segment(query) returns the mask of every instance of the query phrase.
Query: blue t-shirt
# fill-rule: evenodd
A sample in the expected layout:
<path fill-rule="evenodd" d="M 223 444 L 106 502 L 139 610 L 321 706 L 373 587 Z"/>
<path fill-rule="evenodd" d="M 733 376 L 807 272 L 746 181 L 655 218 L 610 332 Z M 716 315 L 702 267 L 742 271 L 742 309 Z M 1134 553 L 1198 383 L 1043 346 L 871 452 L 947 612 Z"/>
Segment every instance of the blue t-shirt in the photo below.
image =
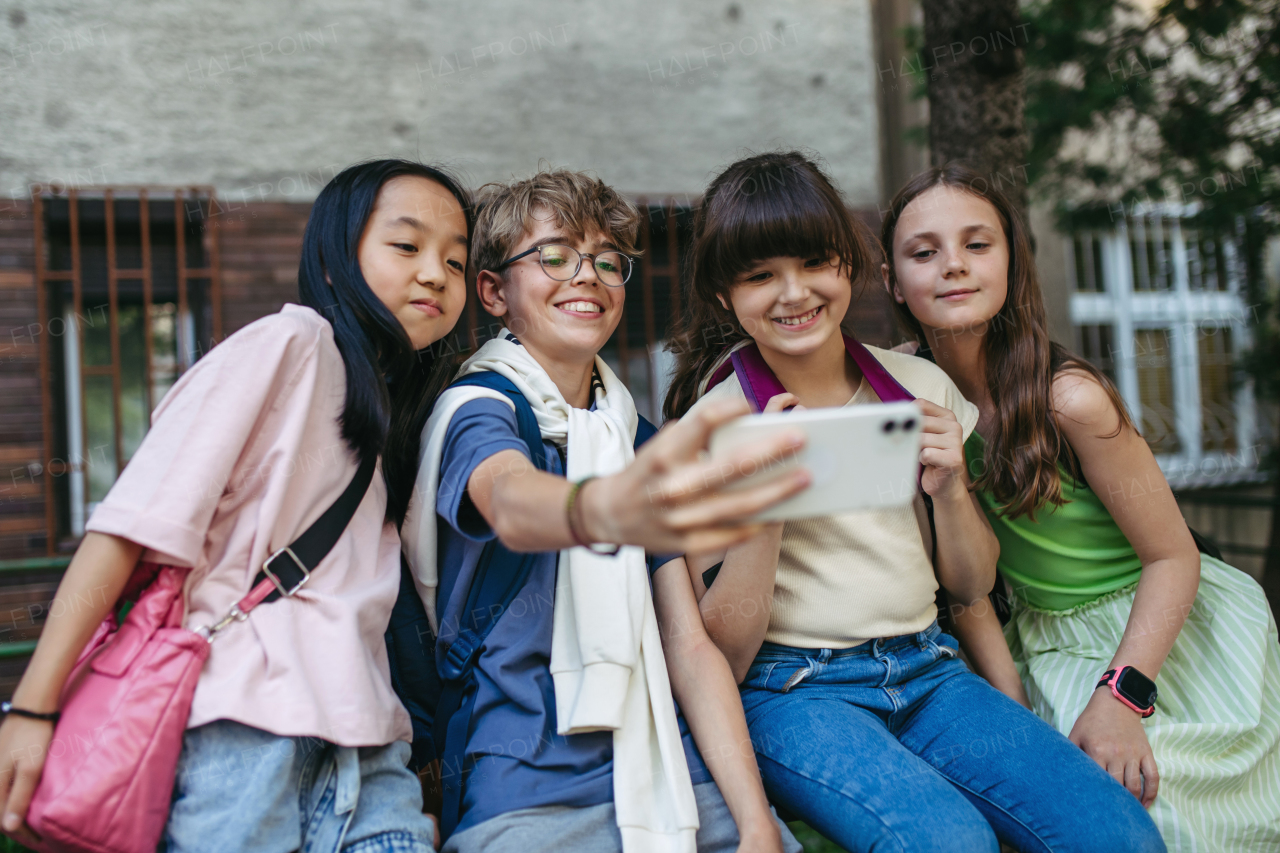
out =
<path fill-rule="evenodd" d="M 511 810 L 549 805 L 590 806 L 612 801 L 612 732 L 597 732 L 563 736 L 557 734 L 554 689 L 549 667 L 558 553 L 539 553 L 524 587 L 492 628 L 475 668 L 477 690 L 466 749 L 466 774 L 458 832 Z M 528 457 L 528 448 L 519 435 L 514 411 L 505 401 L 478 398 L 458 408 L 445 435 L 437 498 L 440 623 L 437 661 L 458 633 L 469 587 L 485 543 L 495 535 L 465 493 L 471 474 L 480 463 L 502 450 L 513 449 Z M 694 785 L 711 780 L 682 716 L 678 720 Z M 559 449 L 549 441 L 542 442 L 549 472 L 563 477 L 564 465 Z M 648 555 L 650 574 L 678 555 Z M 456 768 L 441 768 L 444 773 L 458 772 Z"/>

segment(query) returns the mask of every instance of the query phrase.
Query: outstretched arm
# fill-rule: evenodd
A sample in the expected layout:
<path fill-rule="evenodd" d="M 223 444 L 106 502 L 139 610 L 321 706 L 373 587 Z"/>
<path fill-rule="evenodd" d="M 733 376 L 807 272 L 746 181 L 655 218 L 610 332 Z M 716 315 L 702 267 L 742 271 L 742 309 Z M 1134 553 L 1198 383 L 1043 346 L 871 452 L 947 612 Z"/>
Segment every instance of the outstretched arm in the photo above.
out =
<path fill-rule="evenodd" d="M 736 544 L 758 533 L 760 526 L 743 520 L 808 486 L 809 472 L 798 468 L 770 482 L 734 492 L 725 488 L 783 453 L 792 452 L 804 442 L 803 432 L 781 433 L 715 459 L 702 458 L 712 430 L 747 411 L 746 403 L 727 402 L 707 407 L 663 428 L 639 450 L 633 463 L 622 472 L 587 483 L 577 497 L 579 531 L 591 542 L 641 545 L 653 553 L 710 551 Z M 519 551 L 559 550 L 575 545 L 564 511 L 570 485 L 566 479 L 536 470 L 519 450 L 501 450 L 476 467 L 467 482 L 470 500 L 506 547 Z"/>
<path fill-rule="evenodd" d="M 782 851 L 781 837 L 764 792 L 736 684 L 725 659 L 705 631 L 684 559 L 678 558 L 665 563 L 654 575 L 654 598 L 673 695 L 678 702 L 700 752 L 737 824 L 740 840 L 739 851 Z"/>

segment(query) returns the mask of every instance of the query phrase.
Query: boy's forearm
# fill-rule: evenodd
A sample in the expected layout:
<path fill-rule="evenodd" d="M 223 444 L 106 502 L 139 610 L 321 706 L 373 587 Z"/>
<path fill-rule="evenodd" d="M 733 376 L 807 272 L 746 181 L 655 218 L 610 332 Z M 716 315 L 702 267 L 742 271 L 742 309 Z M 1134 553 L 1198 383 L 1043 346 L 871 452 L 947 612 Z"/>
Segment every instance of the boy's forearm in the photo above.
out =
<path fill-rule="evenodd" d="M 741 708 L 741 700 L 727 661 L 715 646 L 705 639 L 687 647 L 672 643 L 666 657 L 673 691 L 700 752 L 734 819 L 742 839 L 761 833 L 778 834 L 760 778 L 754 750 Z"/>
<path fill-rule="evenodd" d="M 565 509 L 570 485 L 567 479 L 537 470 L 525 455 L 513 450 L 505 450 L 485 460 L 473 472 L 468 481 L 468 495 L 476 509 L 507 548 L 519 552 L 556 551 L 575 545 L 568 527 Z"/>

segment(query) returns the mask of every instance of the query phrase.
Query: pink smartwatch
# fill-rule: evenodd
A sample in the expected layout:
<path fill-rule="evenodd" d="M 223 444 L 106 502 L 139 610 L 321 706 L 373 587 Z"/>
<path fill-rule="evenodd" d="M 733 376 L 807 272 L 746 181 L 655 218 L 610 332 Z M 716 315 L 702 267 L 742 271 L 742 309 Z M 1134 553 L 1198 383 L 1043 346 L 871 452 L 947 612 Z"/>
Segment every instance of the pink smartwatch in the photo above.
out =
<path fill-rule="evenodd" d="M 1153 681 L 1131 666 L 1124 666 L 1117 669 L 1108 670 L 1094 688 L 1108 686 L 1114 696 L 1122 703 L 1145 718 L 1150 716 L 1154 713 L 1158 692 Z"/>

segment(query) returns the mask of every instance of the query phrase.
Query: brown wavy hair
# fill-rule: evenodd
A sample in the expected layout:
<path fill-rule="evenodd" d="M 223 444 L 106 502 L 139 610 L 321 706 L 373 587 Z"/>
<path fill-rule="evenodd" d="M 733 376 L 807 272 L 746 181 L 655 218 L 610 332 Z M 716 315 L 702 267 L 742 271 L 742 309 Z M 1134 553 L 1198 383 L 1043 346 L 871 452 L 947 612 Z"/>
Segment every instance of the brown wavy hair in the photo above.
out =
<path fill-rule="evenodd" d="M 798 151 L 760 153 L 737 161 L 712 180 L 695 215 L 692 242 L 686 260 L 686 312 L 675 325 L 667 347 L 676 357 L 676 370 L 662 410 L 665 419 L 680 418 L 696 401 L 698 384 L 725 350 L 749 337 L 731 309 L 724 309 L 717 296 L 727 297 L 738 277 L 765 258 L 834 256 L 851 282 L 863 280 L 871 270 L 873 254 L 870 242 L 834 184 L 813 159 Z"/>
<path fill-rule="evenodd" d="M 918 174 L 897 193 L 882 223 L 881 240 L 892 285 L 896 283 L 893 259 L 893 243 L 897 223 L 904 209 L 917 197 L 936 186 L 947 186 L 967 192 L 990 203 L 998 213 L 1009 248 L 1008 290 L 1004 305 L 988 324 L 983 341 L 986 381 L 997 414 L 986 442 L 982 473 L 975 477 L 972 488 L 991 492 L 1001 504 L 1001 513 L 1012 518 L 1030 515 L 1047 504 L 1064 505 L 1059 467 L 1080 484 L 1085 483 L 1078 458 L 1053 417 L 1053 379 L 1064 369 L 1083 373 L 1104 387 L 1122 421 L 1116 435 L 1126 426 L 1133 427 L 1124 404 L 1113 382 L 1093 365 L 1051 340 L 1028 231 L 1020 213 L 988 177 L 961 163 L 949 163 Z M 901 324 L 922 343 L 926 341 L 922 326 L 905 304 L 892 302 Z"/>

